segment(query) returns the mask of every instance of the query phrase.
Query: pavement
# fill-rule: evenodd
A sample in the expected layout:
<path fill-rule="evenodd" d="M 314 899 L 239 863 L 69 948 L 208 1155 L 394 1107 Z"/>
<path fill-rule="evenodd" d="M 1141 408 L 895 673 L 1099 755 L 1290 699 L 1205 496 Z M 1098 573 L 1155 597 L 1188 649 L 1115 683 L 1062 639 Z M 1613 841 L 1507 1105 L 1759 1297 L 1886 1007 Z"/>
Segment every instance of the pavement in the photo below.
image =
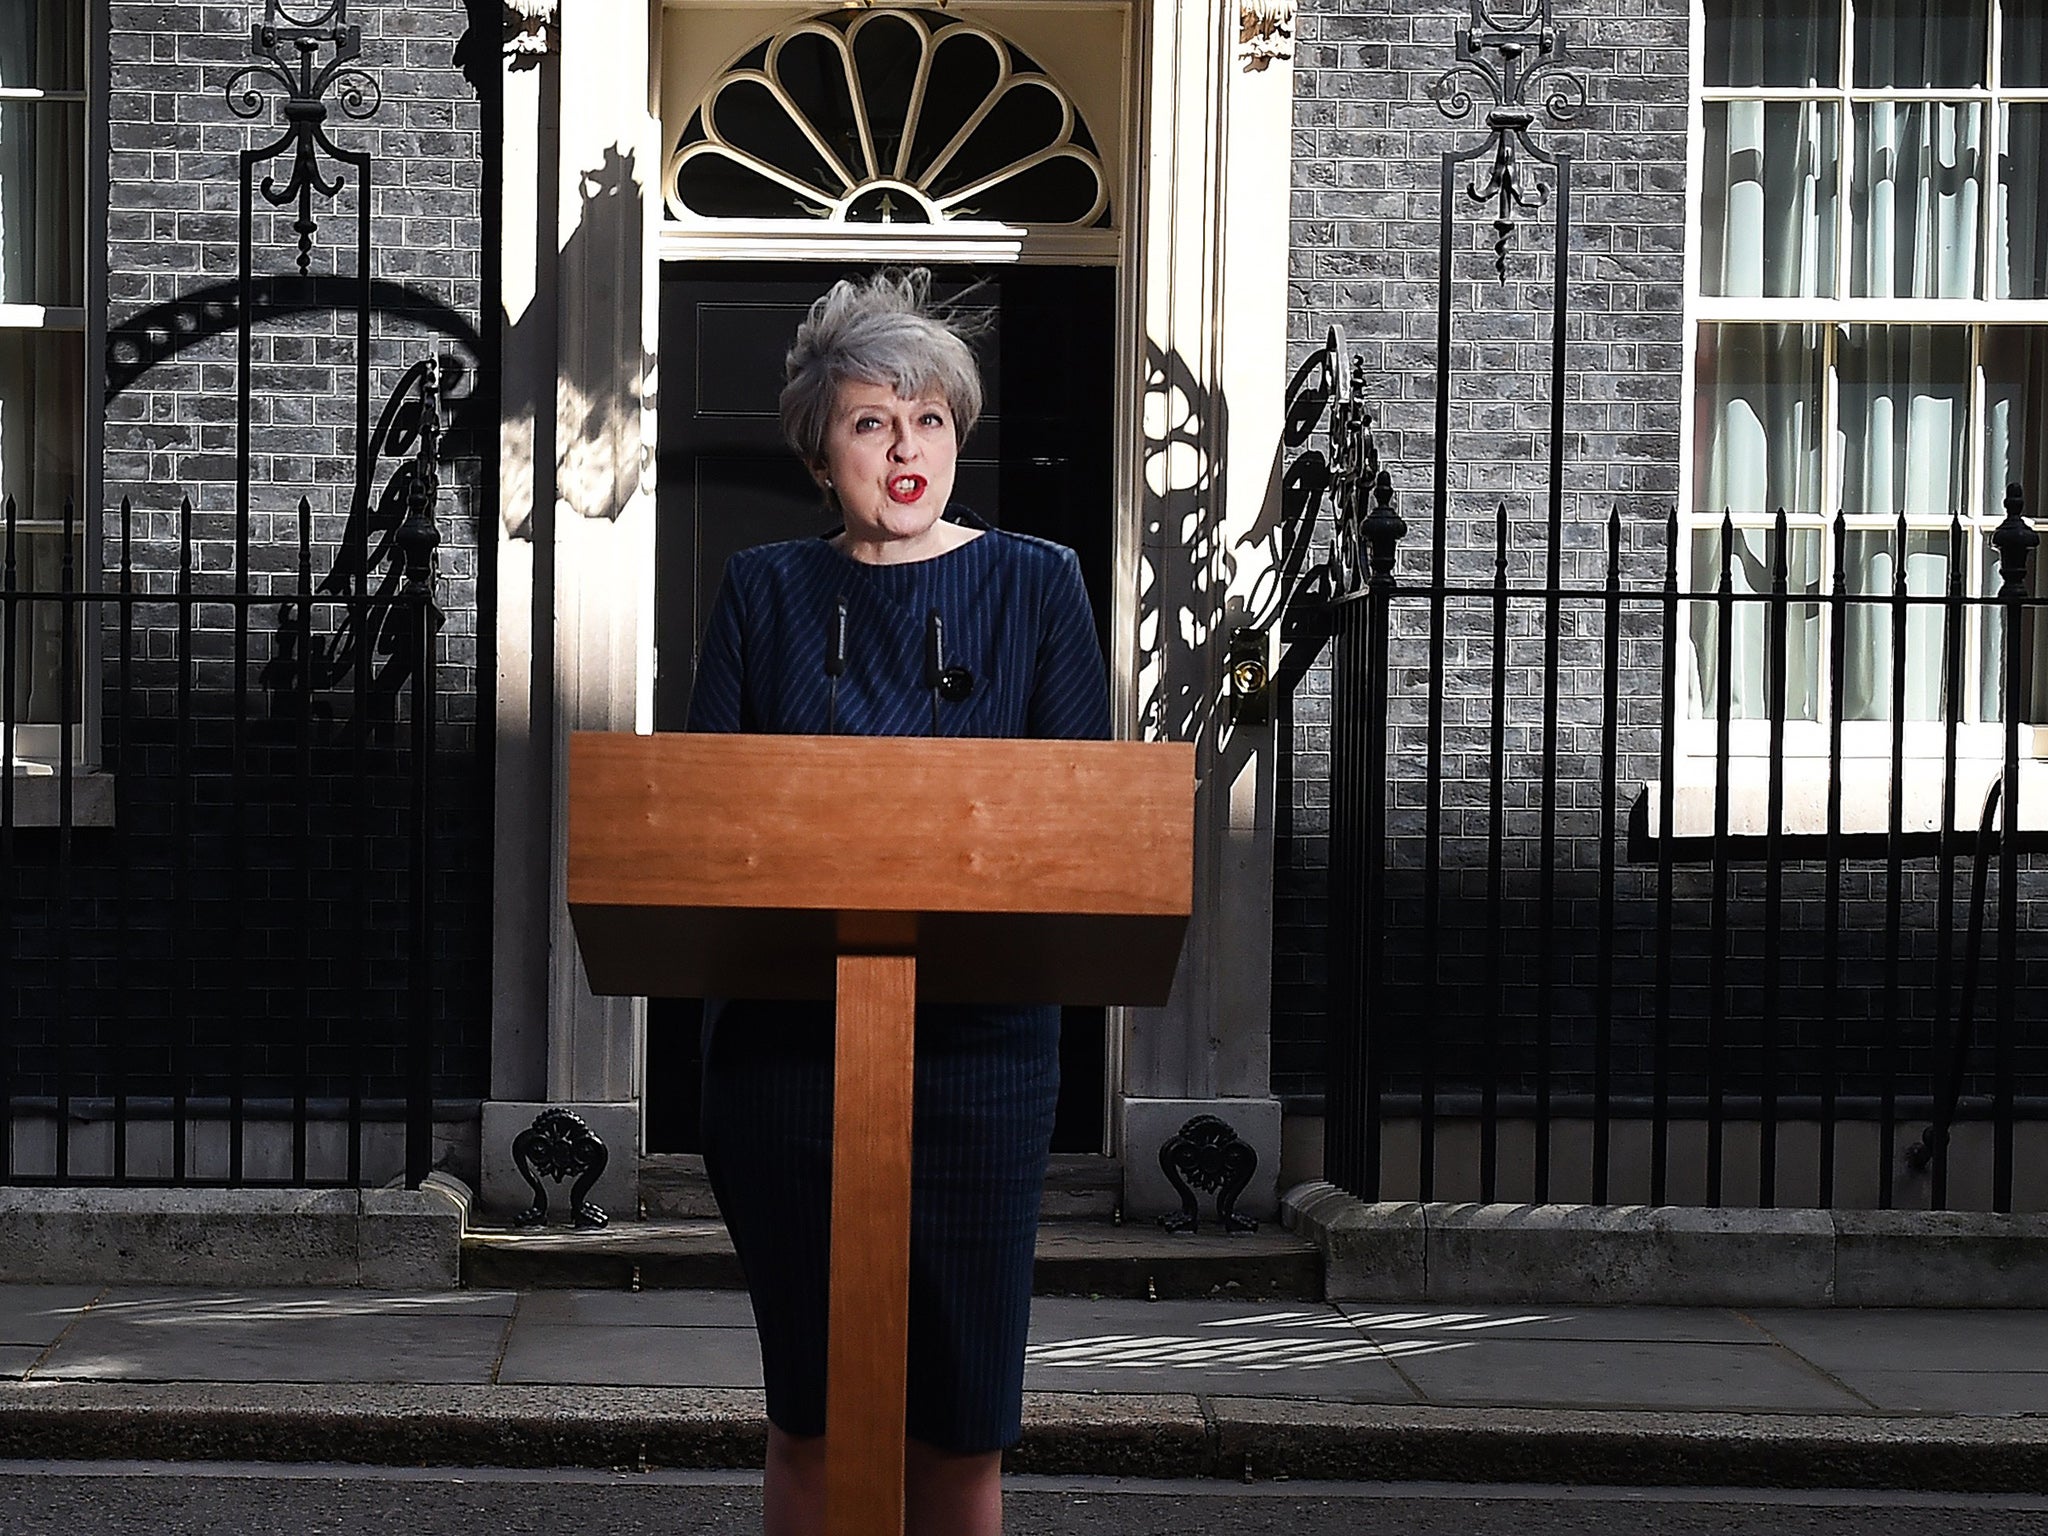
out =
<path fill-rule="evenodd" d="M 1034 1302 L 1026 1381 L 1025 1441 L 1007 1463 L 1017 1472 L 1134 1477 L 1318 1478 L 1698 1486 L 1897 1488 L 1985 1493 L 2048 1492 L 2048 1311 L 1370 1305 L 1366 1303 L 1041 1297 Z M 764 1439 L 758 1356 L 745 1294 L 731 1290 L 469 1289 L 420 1291 L 0 1285 L 0 1458 L 256 1460 L 525 1467 L 758 1467 Z"/>

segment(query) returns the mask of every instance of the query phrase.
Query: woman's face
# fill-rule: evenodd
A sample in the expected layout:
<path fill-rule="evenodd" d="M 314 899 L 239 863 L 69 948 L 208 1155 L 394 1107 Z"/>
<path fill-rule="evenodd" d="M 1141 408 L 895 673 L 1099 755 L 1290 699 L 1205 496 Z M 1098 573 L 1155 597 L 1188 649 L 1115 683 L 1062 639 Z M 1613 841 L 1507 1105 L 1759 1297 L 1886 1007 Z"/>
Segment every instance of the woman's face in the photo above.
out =
<path fill-rule="evenodd" d="M 844 516 L 848 541 L 868 545 L 887 545 L 916 540 L 930 533 L 950 501 L 955 478 L 957 445 L 952 409 L 943 398 L 905 399 L 888 384 L 849 380 L 840 387 L 825 439 L 823 462 L 812 467 L 815 477 L 832 491 Z"/>

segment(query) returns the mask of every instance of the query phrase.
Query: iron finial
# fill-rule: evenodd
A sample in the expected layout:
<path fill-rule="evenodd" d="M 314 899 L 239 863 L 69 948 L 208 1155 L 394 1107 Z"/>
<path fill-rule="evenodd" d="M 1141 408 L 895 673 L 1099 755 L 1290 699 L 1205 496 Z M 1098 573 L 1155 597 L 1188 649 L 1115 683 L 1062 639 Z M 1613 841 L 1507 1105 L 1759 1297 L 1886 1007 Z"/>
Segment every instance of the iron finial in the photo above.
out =
<path fill-rule="evenodd" d="M 1998 554 L 2001 579 L 2000 597 L 2023 595 L 2028 561 L 2042 540 L 2025 515 L 2025 497 L 2021 485 L 2013 484 L 2008 487 L 2004 500 L 2006 518 L 1990 536 Z"/>

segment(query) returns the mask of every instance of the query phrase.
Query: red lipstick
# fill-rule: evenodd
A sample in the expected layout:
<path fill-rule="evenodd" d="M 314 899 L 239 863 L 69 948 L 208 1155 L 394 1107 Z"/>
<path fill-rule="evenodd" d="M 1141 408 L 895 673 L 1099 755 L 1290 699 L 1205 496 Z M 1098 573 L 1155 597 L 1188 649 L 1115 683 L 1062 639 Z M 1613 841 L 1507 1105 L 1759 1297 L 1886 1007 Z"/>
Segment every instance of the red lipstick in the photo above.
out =
<path fill-rule="evenodd" d="M 913 474 L 893 476 L 888 482 L 887 493 L 892 500 L 900 504 L 911 504 L 920 499 L 926 488 L 927 482 L 924 477 Z"/>

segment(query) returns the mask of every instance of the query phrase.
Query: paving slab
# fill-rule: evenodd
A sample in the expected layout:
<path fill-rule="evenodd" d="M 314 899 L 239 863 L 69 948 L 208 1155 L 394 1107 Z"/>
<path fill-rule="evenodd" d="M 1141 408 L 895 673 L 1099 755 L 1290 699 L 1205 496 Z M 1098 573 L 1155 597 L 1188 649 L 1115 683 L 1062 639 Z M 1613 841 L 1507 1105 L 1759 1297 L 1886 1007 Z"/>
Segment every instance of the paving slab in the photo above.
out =
<path fill-rule="evenodd" d="M 443 1293 L 408 1298 L 344 1292 L 315 1295 L 145 1295 L 107 1298 L 84 1315 L 36 1373 L 37 1379 L 125 1381 L 435 1383 L 487 1382 L 501 1347 L 513 1297 Z"/>
<path fill-rule="evenodd" d="M 548 1289 L 523 1294 L 514 1328 L 514 1335 L 530 1323 L 618 1327 L 633 1326 L 725 1328 L 753 1329 L 754 1321 L 750 1300 L 744 1291 L 727 1290 L 588 1291 Z"/>
<path fill-rule="evenodd" d="M 1416 1337 L 1409 1352 L 1394 1355 L 1399 1368 L 1430 1403 L 1597 1409 L 1722 1410 L 1777 1413 L 1867 1412 L 1869 1406 L 1787 1351 L 1692 1343 L 1482 1338 L 1450 1340 Z"/>
<path fill-rule="evenodd" d="M 2048 1416 L 2048 1377 L 2038 1373 L 1955 1372 L 1914 1370 L 1859 1369 L 1842 1371 L 1841 1381 L 1884 1412 L 1982 1416 Z"/>
<path fill-rule="evenodd" d="M 1875 1309 L 1826 1311 L 1760 1310 L 1747 1314 L 1772 1337 L 1831 1372 L 1866 1367 L 1897 1370 L 2041 1372 L 2044 1407 L 2048 1407 L 2048 1313 L 2037 1311 L 1980 1311 Z"/>
<path fill-rule="evenodd" d="M 496 1379 L 507 1384 L 571 1384 L 703 1388 L 761 1388 L 762 1362 L 753 1332 L 736 1328 L 534 1323 L 523 1321 L 515 1328 Z"/>
<path fill-rule="evenodd" d="M 9 1284 L 0 1286 L 0 1345 L 46 1345 L 55 1339 L 104 1288 L 97 1286 L 52 1286 Z"/>
<path fill-rule="evenodd" d="M 1565 1340 L 1686 1342 L 1768 1346 L 1772 1341 L 1754 1322 L 1738 1313 L 1719 1309 L 1643 1307 L 1586 1308 L 1502 1307 L 1459 1309 L 1448 1307 L 1420 1308 L 1346 1301 L 1336 1305 L 1350 1322 L 1382 1341 L 1421 1334 L 1448 1337 L 1524 1337 Z"/>

